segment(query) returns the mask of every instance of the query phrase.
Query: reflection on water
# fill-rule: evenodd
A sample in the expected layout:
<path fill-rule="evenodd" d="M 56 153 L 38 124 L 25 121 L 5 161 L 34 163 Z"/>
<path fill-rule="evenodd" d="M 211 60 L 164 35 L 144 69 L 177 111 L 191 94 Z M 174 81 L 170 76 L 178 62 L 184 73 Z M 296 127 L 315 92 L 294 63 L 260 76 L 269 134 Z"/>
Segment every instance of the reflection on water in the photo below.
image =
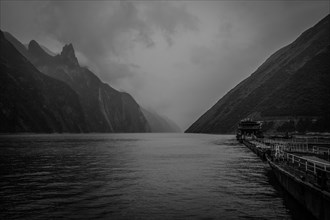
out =
<path fill-rule="evenodd" d="M 68 135 L 20 135 L 0 137 L 0 164 L 1 172 L 0 195 L 3 200 L 0 215 L 1 219 L 15 218 L 34 219 L 65 218 L 88 219 L 242 219 L 291 219 L 295 217 L 294 210 L 288 206 L 281 190 L 270 184 L 269 167 L 243 146 L 238 144 L 232 136 L 189 134 L 98 134 Z"/>

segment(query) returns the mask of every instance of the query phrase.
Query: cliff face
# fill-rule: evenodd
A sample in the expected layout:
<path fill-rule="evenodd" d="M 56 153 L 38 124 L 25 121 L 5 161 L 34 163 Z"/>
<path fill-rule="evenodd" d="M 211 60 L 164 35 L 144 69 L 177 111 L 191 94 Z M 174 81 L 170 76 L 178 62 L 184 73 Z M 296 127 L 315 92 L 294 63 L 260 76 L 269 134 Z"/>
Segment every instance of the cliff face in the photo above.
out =
<path fill-rule="evenodd" d="M 96 75 L 86 68 L 80 66 L 76 57 L 72 44 L 64 45 L 62 52 L 58 55 L 52 56 L 45 52 L 39 44 L 35 41 L 30 42 L 26 51 L 20 42 L 15 39 L 14 37 L 7 33 L 6 38 L 10 40 L 33 65 L 41 72 L 53 78 L 61 81 L 69 85 L 78 95 L 79 100 L 81 104 L 88 131 L 93 132 L 149 132 L 150 128 L 148 123 L 143 114 L 140 107 L 130 95 L 125 93 L 119 92 L 101 81 Z"/>
<path fill-rule="evenodd" d="M 281 131 L 281 126 L 288 121 L 293 124 L 292 130 L 297 129 L 298 124 L 309 121 L 310 126 L 302 126 L 302 130 L 326 131 L 330 129 L 326 124 L 330 122 L 329 118 L 330 108 L 329 104 L 330 96 L 329 88 L 330 86 L 329 50 L 330 40 L 330 16 L 328 15 L 313 27 L 307 30 L 292 43 L 279 50 L 270 57 L 249 77 L 243 81 L 230 91 L 222 98 L 210 109 L 188 128 L 186 132 L 219 133 L 227 133 L 234 132 L 239 121 L 244 118 L 249 117 L 256 120 L 264 120 L 268 130 Z"/>
<path fill-rule="evenodd" d="M 0 43 L 1 47 L 0 60 L 0 79 L 1 83 L 0 90 L 0 133 L 21 132 L 86 132 L 87 128 L 81 106 L 77 95 L 69 86 L 62 82 L 47 76 L 38 71 L 10 42 L 6 40 L 2 32 L 0 32 Z"/>

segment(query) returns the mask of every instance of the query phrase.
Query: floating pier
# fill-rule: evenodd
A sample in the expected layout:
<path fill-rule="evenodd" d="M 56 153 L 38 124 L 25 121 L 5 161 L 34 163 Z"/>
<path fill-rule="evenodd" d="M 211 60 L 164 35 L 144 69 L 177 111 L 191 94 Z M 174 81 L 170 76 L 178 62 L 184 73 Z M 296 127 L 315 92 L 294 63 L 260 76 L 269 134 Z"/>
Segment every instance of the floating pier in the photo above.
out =
<path fill-rule="evenodd" d="M 330 164 L 307 158 L 296 156 L 293 154 L 284 153 L 282 159 L 274 158 L 272 159 L 267 156 L 267 160 L 281 186 L 297 201 L 309 211 L 312 215 L 321 220 L 330 220 L 330 194 L 329 190 Z"/>
<path fill-rule="evenodd" d="M 267 161 L 281 186 L 299 203 L 314 216 L 320 220 L 330 220 L 330 143 L 323 142 L 307 141 L 303 139 L 282 139 L 278 140 L 263 138 L 257 126 L 258 122 L 253 122 L 249 119 L 249 123 L 240 123 L 237 134 L 237 140 L 241 142 L 262 159 L 262 160 Z"/>
<path fill-rule="evenodd" d="M 279 143 L 273 142 L 272 145 L 266 145 L 265 143 L 254 140 L 242 140 L 242 143 L 250 149 L 263 160 L 266 160 L 272 169 L 279 183 L 290 195 L 310 212 L 314 216 L 318 219 L 323 220 L 330 220 L 330 162 L 318 156 L 322 156 L 329 157 L 329 155 L 325 155 L 324 152 L 329 152 L 325 149 L 322 149 L 323 151 L 303 147 L 293 148 L 288 145 L 283 145 L 283 143 Z"/>

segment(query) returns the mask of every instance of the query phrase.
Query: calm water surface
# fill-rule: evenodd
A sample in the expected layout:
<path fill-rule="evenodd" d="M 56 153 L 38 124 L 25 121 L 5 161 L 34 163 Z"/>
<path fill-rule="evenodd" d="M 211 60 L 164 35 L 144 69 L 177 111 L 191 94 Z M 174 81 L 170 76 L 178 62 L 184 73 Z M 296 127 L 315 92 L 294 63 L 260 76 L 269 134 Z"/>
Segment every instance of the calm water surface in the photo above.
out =
<path fill-rule="evenodd" d="M 22 218 L 27 219 L 52 219 L 56 218 L 77 219 L 288 219 L 297 218 L 294 213 L 296 208 L 289 205 L 284 195 L 271 182 L 269 167 L 245 147 L 237 143 L 233 136 L 190 134 L 107 134 L 59 135 L 20 135 L 0 137 L 0 196 L 2 201 L 0 219 Z"/>

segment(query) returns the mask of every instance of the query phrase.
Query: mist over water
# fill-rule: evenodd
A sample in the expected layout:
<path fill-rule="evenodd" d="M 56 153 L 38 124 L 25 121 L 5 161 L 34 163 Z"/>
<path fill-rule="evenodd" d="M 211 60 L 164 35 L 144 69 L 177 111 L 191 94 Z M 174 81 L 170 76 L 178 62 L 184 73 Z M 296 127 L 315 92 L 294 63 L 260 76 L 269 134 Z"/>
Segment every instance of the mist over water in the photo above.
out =
<path fill-rule="evenodd" d="M 295 219 L 294 213 L 281 192 L 272 185 L 269 175 L 270 168 L 244 146 L 237 143 L 234 136 L 222 135 L 180 134 L 94 134 L 64 135 L 13 135 L 0 137 L 0 164 L 1 172 L 0 195 L 2 201 L 0 219 L 51 219 L 55 218 L 78 219 L 266 219 Z"/>

